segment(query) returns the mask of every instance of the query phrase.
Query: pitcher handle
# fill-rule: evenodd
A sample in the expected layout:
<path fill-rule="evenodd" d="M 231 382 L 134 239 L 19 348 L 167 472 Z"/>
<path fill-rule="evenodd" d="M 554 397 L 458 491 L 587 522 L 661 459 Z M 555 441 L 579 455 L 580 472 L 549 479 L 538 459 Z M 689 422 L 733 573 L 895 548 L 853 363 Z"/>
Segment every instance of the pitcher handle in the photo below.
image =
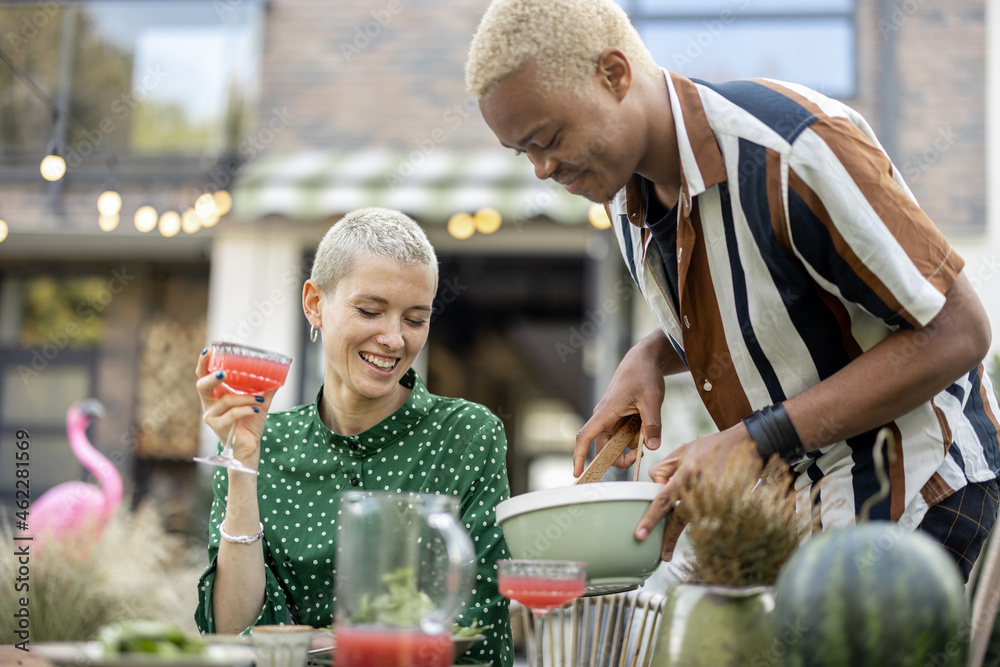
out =
<path fill-rule="evenodd" d="M 452 618 L 466 605 L 475 565 L 475 551 L 472 541 L 464 527 L 450 513 L 440 512 L 427 517 L 429 526 L 440 533 L 445 543 L 450 573 L 447 584 L 447 592 L 441 607 L 421 620 L 422 630 L 428 634 L 437 634 L 443 632 L 450 632 L 451 628 L 445 626 L 445 620 Z"/>

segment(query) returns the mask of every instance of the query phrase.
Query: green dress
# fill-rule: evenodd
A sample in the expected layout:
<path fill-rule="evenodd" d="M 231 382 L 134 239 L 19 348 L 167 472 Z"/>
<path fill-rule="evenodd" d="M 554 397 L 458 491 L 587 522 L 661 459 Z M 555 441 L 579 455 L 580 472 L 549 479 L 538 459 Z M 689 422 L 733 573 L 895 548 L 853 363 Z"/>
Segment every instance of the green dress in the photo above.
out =
<path fill-rule="evenodd" d="M 331 625 L 334 606 L 336 515 L 341 490 L 392 491 L 451 494 L 459 498 L 461 519 L 473 540 L 477 554 L 477 571 L 469 604 L 456 620 L 460 625 L 492 625 L 485 642 L 476 645 L 465 654 L 460 662 L 493 662 L 494 667 L 511 667 L 513 660 L 508 605 L 497 589 L 496 560 L 510 557 L 503 535 L 495 520 L 495 506 L 510 495 L 506 471 L 506 440 L 502 422 L 483 406 L 468 401 L 431 395 L 412 368 L 400 382 L 412 390 L 408 399 L 394 414 L 362 433 L 348 437 L 334 433 L 322 423 L 318 411 L 322 387 L 314 403 L 269 415 L 261 444 L 258 489 L 266 568 L 265 604 L 255 624 L 302 623 L 322 628 Z M 215 632 L 211 602 L 219 540 L 218 528 L 225 514 L 228 471 L 219 467 L 213 478 L 214 497 L 209 535 L 209 565 L 199 581 L 199 604 L 194 617 L 201 632 Z"/>

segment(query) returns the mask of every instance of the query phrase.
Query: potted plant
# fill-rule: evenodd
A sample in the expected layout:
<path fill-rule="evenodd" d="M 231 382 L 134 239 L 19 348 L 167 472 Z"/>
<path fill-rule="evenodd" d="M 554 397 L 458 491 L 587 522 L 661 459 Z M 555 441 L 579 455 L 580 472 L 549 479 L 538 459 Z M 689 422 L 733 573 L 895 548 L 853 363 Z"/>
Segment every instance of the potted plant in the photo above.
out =
<path fill-rule="evenodd" d="M 692 546 L 693 559 L 684 569 L 683 580 L 668 591 L 663 620 L 652 664 L 662 667 L 670 665 L 760 665 L 773 649 L 774 633 L 769 616 L 774 607 L 773 587 L 781 567 L 811 529 L 813 524 L 811 506 L 797 509 L 792 475 L 785 462 L 776 456 L 768 462 L 755 485 L 737 461 L 730 461 L 718 479 L 692 479 L 683 489 L 675 511 L 684 523 Z"/>

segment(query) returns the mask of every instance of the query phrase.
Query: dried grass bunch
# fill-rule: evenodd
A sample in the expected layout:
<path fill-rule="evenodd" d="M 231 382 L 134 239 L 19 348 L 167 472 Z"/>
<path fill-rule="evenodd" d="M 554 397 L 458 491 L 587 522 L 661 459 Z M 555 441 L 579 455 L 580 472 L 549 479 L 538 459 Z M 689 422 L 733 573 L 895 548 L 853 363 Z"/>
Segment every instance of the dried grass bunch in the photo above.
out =
<path fill-rule="evenodd" d="M 10 620 L 18 610 L 20 597 L 29 600 L 31 642 L 90 640 L 103 625 L 119 621 L 140 619 L 170 622 L 188 632 L 197 633 L 193 620 L 197 581 L 203 568 L 182 537 L 168 533 L 157 510 L 147 503 L 132 511 L 123 507 L 112 517 L 102 537 L 87 548 L 77 542 L 47 538 L 40 553 L 31 545 L 29 590 L 17 592 L 14 585 L 20 564 L 14 555 L 17 548 L 34 541 L 14 541 L 15 533 L 9 525 L 0 526 L 0 576 L 7 585 L 0 588 L 0 616 Z M 2 623 L 0 627 L 0 643 L 10 644 L 20 641 L 13 633 L 17 623 Z"/>
<path fill-rule="evenodd" d="M 746 470 L 739 460 L 731 459 L 718 479 L 692 478 L 681 492 L 680 503 L 676 510 L 686 524 L 694 554 L 694 562 L 687 566 L 686 578 L 687 582 L 737 587 L 773 585 L 783 564 L 800 543 L 813 529 L 811 502 L 797 511 L 792 473 L 786 463 L 774 455 L 760 474 L 759 484 Z"/>

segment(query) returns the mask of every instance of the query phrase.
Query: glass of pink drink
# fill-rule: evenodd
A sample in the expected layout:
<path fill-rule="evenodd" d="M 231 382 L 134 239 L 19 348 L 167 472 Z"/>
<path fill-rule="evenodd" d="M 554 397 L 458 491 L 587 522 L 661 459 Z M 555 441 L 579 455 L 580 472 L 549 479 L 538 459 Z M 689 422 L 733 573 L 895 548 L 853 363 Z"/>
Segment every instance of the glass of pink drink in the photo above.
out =
<path fill-rule="evenodd" d="M 210 346 L 208 368 L 210 372 L 224 371 L 225 377 L 223 384 L 235 393 L 248 394 L 261 394 L 281 387 L 284 383 L 292 361 L 291 357 L 273 352 L 237 343 L 214 341 Z M 257 475 L 257 471 L 246 466 L 234 457 L 232 448 L 236 424 L 229 431 L 223 450 L 219 455 L 208 457 L 194 457 L 197 461 Z"/>
<path fill-rule="evenodd" d="M 350 667 L 450 667 L 453 663 L 453 643 L 451 633 L 427 634 L 418 629 L 402 628 L 381 628 L 349 626 L 337 628 L 334 665 Z"/>
<path fill-rule="evenodd" d="M 543 663 L 541 643 L 543 622 L 548 612 L 583 595 L 586 579 L 586 566 L 585 562 L 549 560 L 508 559 L 497 561 L 499 592 L 509 599 L 514 600 L 531 609 L 535 621 L 534 666 L 541 667 Z"/>

